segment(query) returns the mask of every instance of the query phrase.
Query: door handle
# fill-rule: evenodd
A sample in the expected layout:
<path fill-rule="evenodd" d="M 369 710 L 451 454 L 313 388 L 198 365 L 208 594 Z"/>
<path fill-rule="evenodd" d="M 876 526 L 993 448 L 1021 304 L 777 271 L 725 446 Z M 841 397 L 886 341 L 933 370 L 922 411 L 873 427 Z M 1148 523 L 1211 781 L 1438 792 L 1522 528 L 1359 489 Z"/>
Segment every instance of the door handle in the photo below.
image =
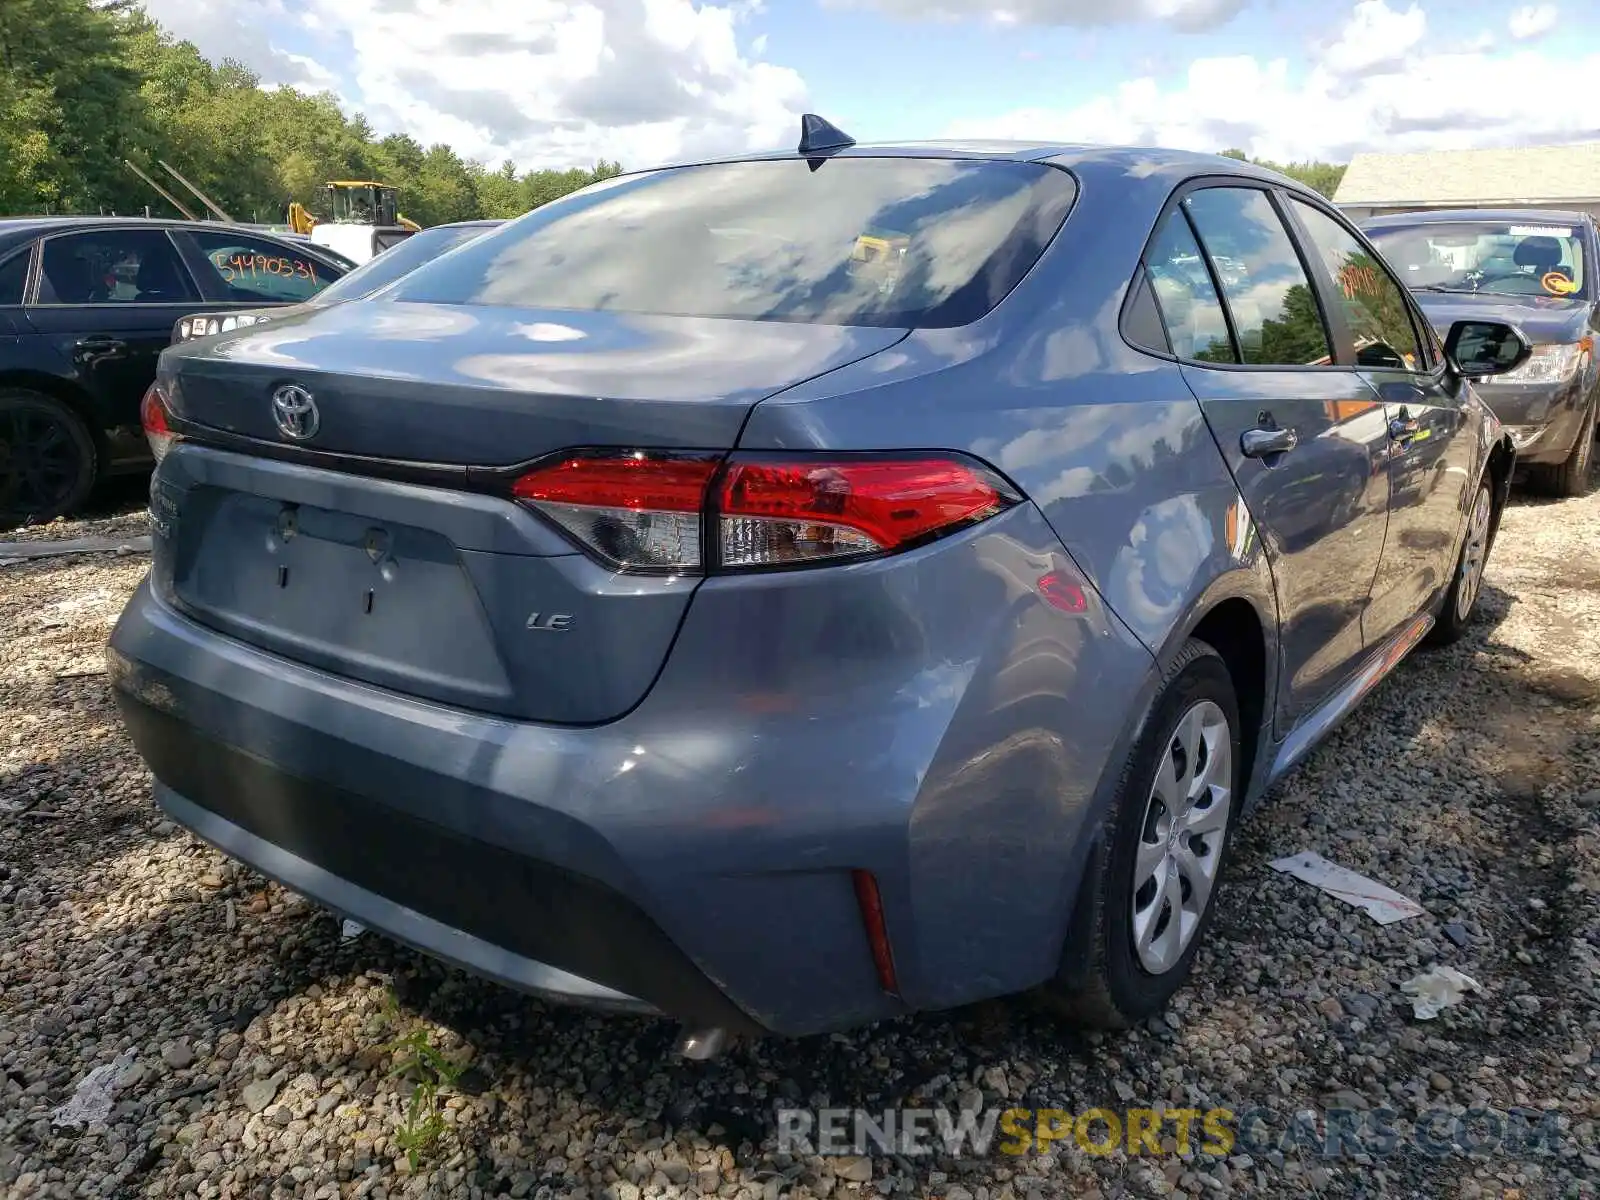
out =
<path fill-rule="evenodd" d="M 99 354 L 119 354 L 127 350 L 127 343 L 123 340 L 107 335 L 91 335 L 78 339 L 75 343 L 75 348 L 86 353 Z"/>
<path fill-rule="evenodd" d="M 1409 441 L 1420 432 L 1421 424 L 1417 418 L 1398 417 L 1390 420 L 1388 427 L 1389 435 L 1392 440 L 1399 442 Z"/>
<path fill-rule="evenodd" d="M 1242 433 L 1240 442 L 1241 452 L 1248 458 L 1263 458 L 1287 452 L 1295 448 L 1298 443 L 1298 433 L 1292 428 L 1255 428 Z"/>

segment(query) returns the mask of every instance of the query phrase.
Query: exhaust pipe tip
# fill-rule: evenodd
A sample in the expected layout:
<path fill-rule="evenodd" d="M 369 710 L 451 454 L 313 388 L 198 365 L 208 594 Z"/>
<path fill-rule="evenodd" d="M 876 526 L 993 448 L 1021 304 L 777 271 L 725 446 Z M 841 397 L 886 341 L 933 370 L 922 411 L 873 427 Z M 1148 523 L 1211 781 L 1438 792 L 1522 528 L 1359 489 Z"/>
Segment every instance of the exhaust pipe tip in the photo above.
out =
<path fill-rule="evenodd" d="M 678 1055 L 691 1061 L 707 1061 L 719 1057 L 726 1049 L 730 1039 L 726 1029 L 719 1027 L 685 1029 L 679 1037 L 675 1047 Z"/>

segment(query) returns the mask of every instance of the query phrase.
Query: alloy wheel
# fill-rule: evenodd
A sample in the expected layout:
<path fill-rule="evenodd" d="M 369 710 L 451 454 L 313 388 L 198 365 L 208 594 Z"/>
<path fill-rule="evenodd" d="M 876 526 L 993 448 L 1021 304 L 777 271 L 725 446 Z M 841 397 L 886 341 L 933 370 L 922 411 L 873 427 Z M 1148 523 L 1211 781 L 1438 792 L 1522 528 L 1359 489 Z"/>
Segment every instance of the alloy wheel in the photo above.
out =
<path fill-rule="evenodd" d="M 1216 703 L 1203 699 L 1184 711 L 1164 752 L 1147 801 L 1133 872 L 1132 931 L 1137 958 L 1144 969 L 1154 975 L 1164 974 L 1180 961 L 1198 929 L 1216 883 L 1232 809 L 1232 736 L 1226 715 Z"/>
<path fill-rule="evenodd" d="M 1456 590 L 1456 619 L 1465 623 L 1475 603 L 1481 584 L 1487 556 L 1489 527 L 1492 505 L 1488 488 L 1480 488 L 1470 516 L 1461 559 L 1460 574 Z"/>

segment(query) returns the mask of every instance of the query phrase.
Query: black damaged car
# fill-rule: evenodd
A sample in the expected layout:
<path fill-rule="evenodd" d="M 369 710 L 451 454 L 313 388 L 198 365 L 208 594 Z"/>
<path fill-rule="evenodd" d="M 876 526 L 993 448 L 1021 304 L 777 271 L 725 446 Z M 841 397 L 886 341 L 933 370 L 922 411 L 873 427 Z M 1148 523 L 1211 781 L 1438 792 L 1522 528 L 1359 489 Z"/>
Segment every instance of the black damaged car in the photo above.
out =
<path fill-rule="evenodd" d="M 303 303 L 346 274 L 348 267 L 309 243 L 222 223 L 91 217 L 26 217 L 0 220 L 0 531 L 74 512 L 107 475 L 148 469 L 152 456 L 140 422 L 140 404 L 178 319 L 187 314 Z"/>

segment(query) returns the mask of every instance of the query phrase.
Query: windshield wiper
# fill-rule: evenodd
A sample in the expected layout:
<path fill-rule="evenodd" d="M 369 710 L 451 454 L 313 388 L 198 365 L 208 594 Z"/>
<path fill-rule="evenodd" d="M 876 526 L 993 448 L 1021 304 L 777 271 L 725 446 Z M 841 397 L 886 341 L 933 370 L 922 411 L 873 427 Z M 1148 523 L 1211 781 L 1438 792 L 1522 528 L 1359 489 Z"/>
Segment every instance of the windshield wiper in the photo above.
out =
<path fill-rule="evenodd" d="M 1437 284 L 1431 285 L 1416 285 L 1412 287 L 1412 291 L 1420 291 L 1453 294 L 1477 294 L 1481 289 L 1474 287 L 1456 287 Z"/>

